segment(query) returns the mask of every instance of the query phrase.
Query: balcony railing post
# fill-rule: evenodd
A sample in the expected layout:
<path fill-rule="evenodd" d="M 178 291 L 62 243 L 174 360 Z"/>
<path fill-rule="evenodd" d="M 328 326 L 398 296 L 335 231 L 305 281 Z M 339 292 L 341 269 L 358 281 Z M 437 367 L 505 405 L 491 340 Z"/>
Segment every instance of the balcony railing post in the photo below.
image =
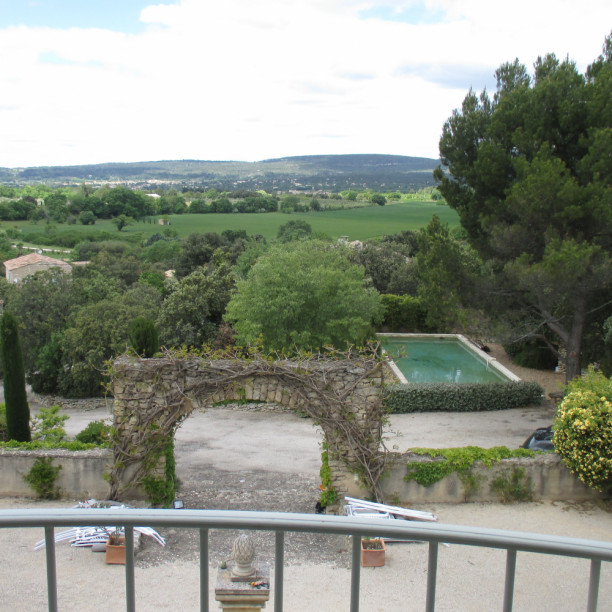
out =
<path fill-rule="evenodd" d="M 276 531 L 275 536 L 275 566 L 274 575 L 275 579 L 274 588 L 274 608 L 275 612 L 282 612 L 283 607 L 284 566 L 284 531 Z"/>
<path fill-rule="evenodd" d="M 435 597 L 436 593 L 437 571 L 438 549 L 438 541 L 432 541 L 429 543 L 428 566 L 427 584 L 426 607 L 426 612 L 434 612 L 435 608 Z"/>
<path fill-rule="evenodd" d="M 599 587 L 601 568 L 601 561 L 597 559 L 591 559 L 591 565 L 587 609 L 588 612 L 597 612 Z"/>
<path fill-rule="evenodd" d="M 200 528 L 200 612 L 209 612 L 209 530 L 206 528 Z"/>
<path fill-rule="evenodd" d="M 48 608 L 49 612 L 57 612 L 58 608 L 57 603 L 57 580 L 56 567 L 55 544 L 54 530 L 53 526 L 46 526 L 45 529 L 46 566 L 47 572 L 47 580 Z"/>
<path fill-rule="evenodd" d="M 126 526 L 125 529 L 126 563 L 125 567 L 126 589 L 126 608 L 127 612 L 135 612 L 135 590 L 134 567 L 134 530 L 132 526 Z"/>
<path fill-rule="evenodd" d="M 361 559 L 361 534 L 352 534 L 352 552 L 351 575 L 351 591 L 350 612 L 359 612 L 360 579 Z"/>
<path fill-rule="evenodd" d="M 516 559 L 517 553 L 516 549 L 509 548 L 507 551 L 506 567 L 505 582 L 504 595 L 503 612 L 511 612 L 513 608 L 513 600 L 516 565 Z"/>

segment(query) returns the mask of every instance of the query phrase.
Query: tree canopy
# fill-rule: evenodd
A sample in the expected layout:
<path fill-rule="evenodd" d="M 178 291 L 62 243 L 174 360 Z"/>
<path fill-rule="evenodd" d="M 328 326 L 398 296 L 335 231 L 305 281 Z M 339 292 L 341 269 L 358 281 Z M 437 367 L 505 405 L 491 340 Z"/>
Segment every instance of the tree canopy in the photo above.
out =
<path fill-rule="evenodd" d="M 479 97 L 472 90 L 467 94 L 461 109 L 455 110 L 444 126 L 440 144 L 442 166 L 434 172 L 442 195 L 458 213 L 472 245 L 487 259 L 493 261 L 514 293 L 534 316 L 532 334 L 546 325 L 567 350 L 567 379 L 580 373 L 580 357 L 586 320 L 589 312 L 602 307 L 610 298 L 608 289 L 612 281 L 612 67 L 612 41 L 607 37 L 602 54 L 583 75 L 569 59 L 561 62 L 552 54 L 536 60 L 533 77 L 518 61 L 502 65 L 496 72 L 497 88 L 492 99 L 485 90 Z"/>
<path fill-rule="evenodd" d="M 381 320 L 382 306 L 379 293 L 366 281 L 364 267 L 351 263 L 347 247 L 311 240 L 299 240 L 275 246 L 261 256 L 250 270 L 246 279 L 237 281 L 237 289 L 227 306 L 226 317 L 232 324 L 241 342 L 254 343 L 261 337 L 266 348 L 277 350 L 294 346 L 316 350 L 326 345 L 345 347 L 347 343 L 360 344 L 367 340 L 373 330 L 372 324 Z"/>
<path fill-rule="evenodd" d="M 233 286 L 233 279 L 228 265 L 223 263 L 216 267 L 199 266 L 193 272 L 171 286 L 171 290 L 161 307 L 157 322 L 161 340 L 166 346 L 178 346 L 182 345 L 198 347 L 211 342 L 215 337 Z"/>

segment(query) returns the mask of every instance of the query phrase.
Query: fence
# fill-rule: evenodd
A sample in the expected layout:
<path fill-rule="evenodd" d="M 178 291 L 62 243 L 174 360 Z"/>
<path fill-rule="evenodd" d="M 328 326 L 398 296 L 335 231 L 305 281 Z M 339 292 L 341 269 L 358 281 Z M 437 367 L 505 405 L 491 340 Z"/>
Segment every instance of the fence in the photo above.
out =
<path fill-rule="evenodd" d="M 275 533 L 274 593 L 274 612 L 283 612 L 284 535 L 288 532 L 301 532 L 346 535 L 352 536 L 352 556 L 350 596 L 350 612 L 358 612 L 360 587 L 360 537 L 375 536 L 428 542 L 428 558 L 427 589 L 425 609 L 429 612 L 435 609 L 438 549 L 439 543 L 449 543 L 507 550 L 503 606 L 504 612 L 512 611 L 517 551 L 582 558 L 590 561 L 590 572 L 587 607 L 589 612 L 597 610 L 601 565 L 601 561 L 612 561 L 612 543 L 555 536 L 504 531 L 491 529 L 395 520 L 368 519 L 338 516 L 261 512 L 202 510 L 108 509 L 68 510 L 44 508 L 40 510 L 0 510 L 0 528 L 41 527 L 45 529 L 48 609 L 53 612 L 58 611 L 54 531 L 56 527 L 103 525 L 124 525 L 126 537 L 126 562 L 125 571 L 126 609 L 130 612 L 135 610 L 134 554 L 134 527 L 141 525 L 172 528 L 197 528 L 200 535 L 200 611 L 207 612 L 209 587 L 208 535 L 209 529 L 235 529 L 271 531 Z"/>

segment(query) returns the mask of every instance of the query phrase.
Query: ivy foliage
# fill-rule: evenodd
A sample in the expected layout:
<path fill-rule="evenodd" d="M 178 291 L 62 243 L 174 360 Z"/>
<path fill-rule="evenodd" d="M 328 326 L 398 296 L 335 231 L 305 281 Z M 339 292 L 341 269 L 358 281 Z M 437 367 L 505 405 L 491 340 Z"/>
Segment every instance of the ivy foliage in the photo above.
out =
<path fill-rule="evenodd" d="M 495 478 L 491 484 L 491 489 L 498 494 L 502 503 L 521 502 L 531 501 L 533 498 L 533 490 L 531 478 L 527 476 L 524 468 L 516 466 L 511 470 L 509 470 Z"/>
<path fill-rule="evenodd" d="M 476 462 L 480 462 L 489 467 L 503 459 L 518 457 L 529 457 L 534 455 L 533 451 L 521 448 L 512 450 L 502 446 L 486 449 L 473 446 L 443 449 L 433 449 L 421 448 L 411 449 L 412 453 L 419 455 L 426 455 L 439 460 L 428 462 L 414 461 L 407 463 L 407 473 L 405 477 L 406 482 L 413 480 L 422 486 L 427 487 L 441 480 L 453 472 L 464 473 L 471 469 Z"/>
<path fill-rule="evenodd" d="M 169 507 L 174 499 L 179 483 L 176 473 L 176 464 L 174 452 L 174 438 L 173 435 L 167 437 L 166 445 L 161 449 L 165 459 L 165 468 L 163 477 L 158 477 L 148 474 L 142 479 L 142 484 L 149 502 L 155 507 Z M 157 460 L 158 454 L 154 453 L 146 460 L 150 462 L 153 459 Z"/>
<path fill-rule="evenodd" d="M 322 461 L 320 470 L 321 486 L 320 504 L 324 508 L 328 506 L 331 506 L 337 502 L 338 498 L 338 493 L 333 487 L 331 469 L 329 465 L 329 454 L 326 446 L 325 445 L 321 455 Z"/>

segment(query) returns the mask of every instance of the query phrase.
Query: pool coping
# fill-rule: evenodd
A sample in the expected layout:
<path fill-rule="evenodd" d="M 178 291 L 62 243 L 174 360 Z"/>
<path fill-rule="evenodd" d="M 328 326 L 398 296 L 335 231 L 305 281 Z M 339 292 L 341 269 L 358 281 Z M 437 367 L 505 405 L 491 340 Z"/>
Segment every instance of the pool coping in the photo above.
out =
<path fill-rule="evenodd" d="M 483 361 L 490 367 L 496 370 L 511 382 L 517 382 L 521 380 L 517 375 L 498 362 L 496 358 L 489 355 L 467 337 L 461 334 L 440 333 L 436 334 L 410 333 L 376 333 L 377 337 L 402 337 L 418 339 L 419 338 L 451 338 L 459 340 L 465 347 Z M 383 347 L 383 352 L 387 357 L 387 361 L 390 368 L 402 384 L 422 384 L 420 383 L 410 383 L 406 378 L 392 359 L 388 355 Z"/>

